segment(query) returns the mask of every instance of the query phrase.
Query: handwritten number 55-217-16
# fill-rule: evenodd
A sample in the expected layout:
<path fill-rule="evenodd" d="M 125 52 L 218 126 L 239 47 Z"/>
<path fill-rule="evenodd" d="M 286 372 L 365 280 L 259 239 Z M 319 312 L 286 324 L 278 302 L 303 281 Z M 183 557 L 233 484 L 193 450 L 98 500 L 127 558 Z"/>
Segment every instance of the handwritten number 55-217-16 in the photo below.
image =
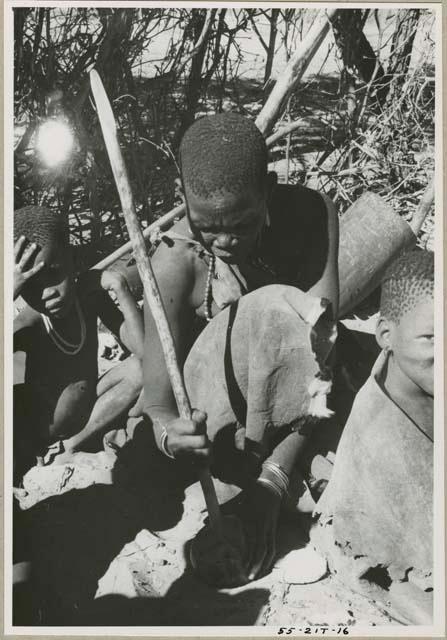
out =
<path fill-rule="evenodd" d="M 329 629 L 329 627 L 308 627 L 304 628 L 288 627 L 280 627 L 277 633 L 279 635 L 290 635 L 296 631 L 298 633 L 303 633 L 307 635 L 315 635 L 319 634 L 324 635 L 328 630 L 337 635 L 349 635 L 349 629 L 346 627 L 338 627 L 333 629 Z"/>

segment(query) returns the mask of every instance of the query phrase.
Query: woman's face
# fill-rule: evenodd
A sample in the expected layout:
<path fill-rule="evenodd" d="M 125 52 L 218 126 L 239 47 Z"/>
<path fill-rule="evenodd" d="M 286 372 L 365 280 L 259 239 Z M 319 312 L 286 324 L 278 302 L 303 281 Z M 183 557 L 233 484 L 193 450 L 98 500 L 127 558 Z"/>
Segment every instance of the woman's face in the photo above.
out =
<path fill-rule="evenodd" d="M 391 323 L 390 338 L 390 344 L 392 355 L 402 373 L 410 383 L 430 396 L 434 394 L 434 299 L 430 297 L 419 303 L 402 317 L 398 323 Z"/>
<path fill-rule="evenodd" d="M 190 227 L 194 235 L 207 249 L 227 263 L 237 263 L 247 257 L 253 248 L 266 221 L 267 215 L 267 207 L 266 196 L 250 188 L 243 194 L 235 194 L 228 192 L 220 192 L 208 198 L 201 198 L 186 190 Z"/>

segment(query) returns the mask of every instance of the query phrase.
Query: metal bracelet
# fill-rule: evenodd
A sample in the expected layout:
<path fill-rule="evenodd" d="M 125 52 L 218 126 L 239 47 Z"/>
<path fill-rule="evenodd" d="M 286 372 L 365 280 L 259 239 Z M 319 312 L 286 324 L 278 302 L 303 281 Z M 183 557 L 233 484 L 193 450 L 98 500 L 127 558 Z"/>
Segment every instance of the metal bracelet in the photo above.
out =
<path fill-rule="evenodd" d="M 280 486 L 278 485 L 274 482 L 264 477 L 258 477 L 257 482 L 272 489 L 277 496 L 281 499 L 282 499 L 284 494 Z"/>
<path fill-rule="evenodd" d="M 262 465 L 263 469 L 272 473 L 279 483 L 283 489 L 285 494 L 288 490 L 289 486 L 289 477 L 279 464 L 268 460 L 267 460 Z"/>
<path fill-rule="evenodd" d="M 167 442 L 168 434 L 166 429 L 163 425 L 162 428 L 162 434 L 160 440 L 160 451 L 165 455 L 171 459 L 174 459 L 175 457 L 169 450 L 167 446 Z"/>

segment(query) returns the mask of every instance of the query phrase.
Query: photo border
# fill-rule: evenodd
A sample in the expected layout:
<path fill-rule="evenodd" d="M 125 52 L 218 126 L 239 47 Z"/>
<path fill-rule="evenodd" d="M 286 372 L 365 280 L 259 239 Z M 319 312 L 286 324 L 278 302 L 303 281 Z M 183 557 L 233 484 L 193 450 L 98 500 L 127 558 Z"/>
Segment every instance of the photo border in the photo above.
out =
<path fill-rule="evenodd" d="M 202 637 L 224 638 L 233 637 L 247 638 L 276 637 L 273 631 L 276 627 L 30 627 L 12 626 L 12 502 L 11 461 L 4 453 L 12 450 L 12 359 L 10 351 L 12 342 L 12 303 L 4 303 L 12 299 L 12 265 L 13 185 L 13 91 L 13 69 L 11 63 L 13 52 L 12 8 L 22 6 L 49 7 L 59 6 L 90 7 L 180 7 L 201 8 L 209 6 L 243 7 L 260 6 L 281 6 L 312 9 L 336 6 L 342 8 L 433 8 L 437 16 L 436 37 L 435 186 L 435 344 L 436 350 L 435 373 L 435 432 L 434 461 L 435 471 L 434 566 L 444 568 L 434 572 L 434 625 L 429 627 L 416 626 L 400 627 L 353 627 L 353 635 L 348 637 L 445 637 L 445 481 L 444 398 L 446 390 L 444 374 L 446 370 L 445 356 L 444 281 L 447 234 L 443 219 L 444 189 L 447 184 L 444 174 L 443 153 L 446 132 L 443 128 L 446 111 L 445 89 L 442 85 L 447 51 L 447 25 L 442 1 L 398 2 L 329 1 L 291 2 L 260 2 L 253 0 L 238 2 L 211 0 L 207 2 L 151 2 L 116 0 L 77 1 L 63 0 L 52 2 L 41 0 L 5 0 L 1 7 L 1 21 L 4 36 L 2 85 L 4 125 L 3 134 L 4 154 L 1 160 L 4 178 L 4 190 L 2 227 L 4 256 L 3 291 L 4 310 L 2 321 L 4 339 L 3 348 L 3 381 L 4 437 L 1 444 L 4 463 L 4 473 L 1 480 L 4 499 L 4 509 L 2 513 L 4 553 L 2 557 L 2 574 L 1 589 L 4 605 L 3 636 L 12 635 L 17 638 L 33 638 L 37 636 L 76 638 L 80 636 L 93 638 L 107 636 L 121 638 L 148 636 L 152 638 L 179 637 L 197 638 Z M 439 531 L 439 523 L 444 523 L 443 531 Z M 289 637 L 305 635 L 301 633 L 293 633 Z"/>

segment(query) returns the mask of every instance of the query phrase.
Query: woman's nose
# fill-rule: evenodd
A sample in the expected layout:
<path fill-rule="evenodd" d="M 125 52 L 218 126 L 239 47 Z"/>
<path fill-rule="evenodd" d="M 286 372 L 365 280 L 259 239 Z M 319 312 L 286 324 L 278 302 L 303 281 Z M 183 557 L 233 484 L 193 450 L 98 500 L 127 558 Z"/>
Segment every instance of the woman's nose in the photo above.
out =
<path fill-rule="evenodd" d="M 57 290 L 53 287 L 48 287 L 43 290 L 42 295 L 42 300 L 44 301 L 49 300 L 53 298 L 57 295 Z"/>

